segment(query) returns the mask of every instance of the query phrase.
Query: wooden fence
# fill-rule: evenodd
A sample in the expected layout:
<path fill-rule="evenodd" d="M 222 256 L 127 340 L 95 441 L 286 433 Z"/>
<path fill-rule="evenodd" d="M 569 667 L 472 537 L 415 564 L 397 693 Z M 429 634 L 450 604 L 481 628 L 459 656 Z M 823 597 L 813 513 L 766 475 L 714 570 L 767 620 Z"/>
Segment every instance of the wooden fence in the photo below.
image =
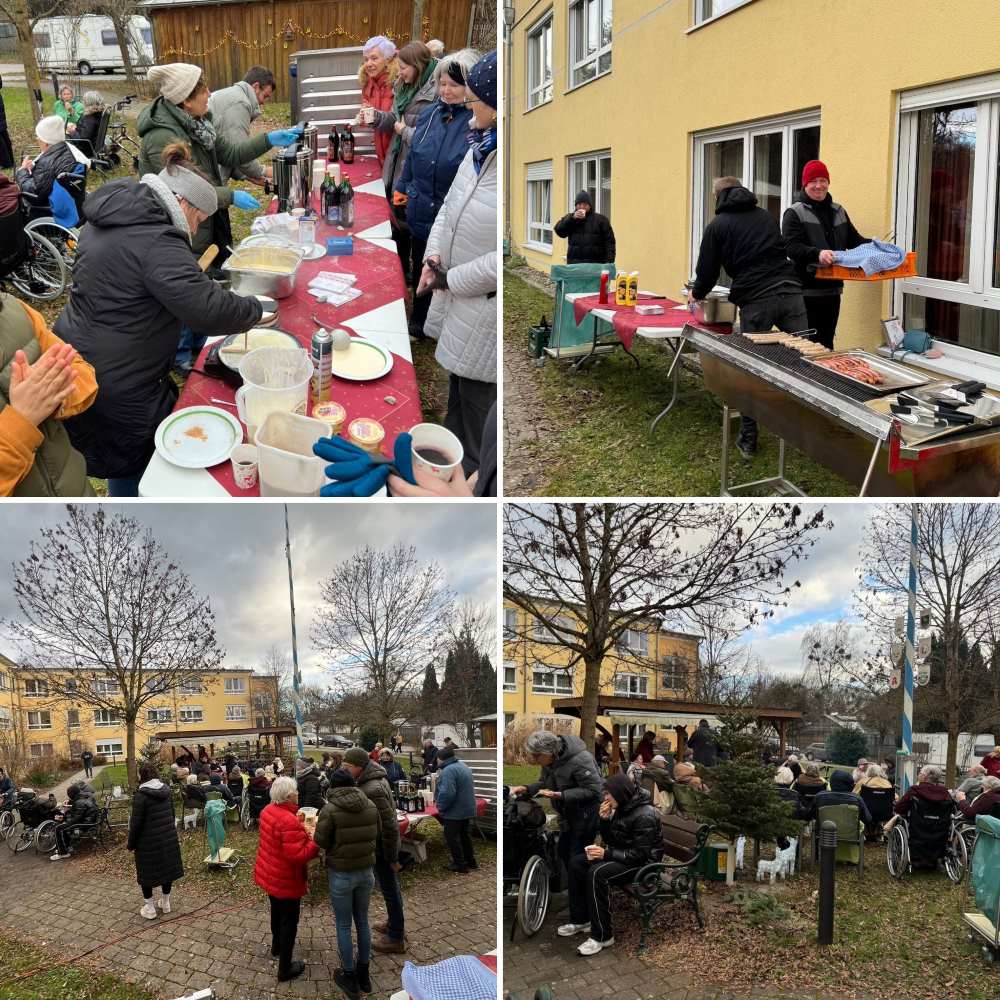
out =
<path fill-rule="evenodd" d="M 177 5 L 142 8 L 152 22 L 157 63 L 186 62 L 201 66 L 211 89 L 223 88 L 242 78 L 251 65 L 262 65 L 274 71 L 277 83 L 276 100 L 289 100 L 288 57 L 299 50 L 359 46 L 372 35 L 386 35 L 400 45 L 411 39 L 413 4 L 408 0 L 328 0 L 322 3 L 294 2 L 287 0 L 264 0 L 213 5 Z M 472 0 L 424 0 L 422 40 L 439 37 L 449 50 L 466 46 L 474 7 Z"/>

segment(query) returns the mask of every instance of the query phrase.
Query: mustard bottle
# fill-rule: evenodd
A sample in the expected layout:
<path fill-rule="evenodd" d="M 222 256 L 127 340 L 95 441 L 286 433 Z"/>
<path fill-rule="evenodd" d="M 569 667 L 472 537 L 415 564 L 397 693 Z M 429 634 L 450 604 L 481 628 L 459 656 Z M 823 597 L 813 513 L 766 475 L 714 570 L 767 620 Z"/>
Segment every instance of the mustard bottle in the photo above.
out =
<path fill-rule="evenodd" d="M 615 290 L 615 304 L 618 306 L 627 306 L 628 276 L 626 272 L 622 271 L 616 275 Z"/>
<path fill-rule="evenodd" d="M 638 271 L 633 271 L 628 277 L 627 281 L 626 304 L 628 307 L 633 308 L 637 305 L 638 293 Z"/>

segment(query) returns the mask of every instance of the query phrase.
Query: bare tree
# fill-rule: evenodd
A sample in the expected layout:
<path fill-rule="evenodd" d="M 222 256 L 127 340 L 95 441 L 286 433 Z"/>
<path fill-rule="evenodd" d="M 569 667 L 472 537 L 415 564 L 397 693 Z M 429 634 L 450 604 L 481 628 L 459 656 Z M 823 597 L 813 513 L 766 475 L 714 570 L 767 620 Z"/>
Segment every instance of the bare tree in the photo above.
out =
<path fill-rule="evenodd" d="M 371 722 L 386 734 L 402 705 L 422 677 L 427 662 L 435 658 L 447 640 L 454 607 L 453 597 L 437 562 L 420 563 L 415 548 L 400 544 L 383 551 L 366 546 L 333 568 L 330 577 L 320 586 L 324 605 L 318 610 L 310 632 L 315 645 L 330 661 L 329 668 L 340 683 L 340 693 L 363 691 L 371 712 Z"/>
<path fill-rule="evenodd" d="M 21 674 L 46 687 L 47 697 L 91 707 L 108 724 L 119 719 L 126 727 L 126 761 L 130 785 L 137 787 L 135 729 L 142 709 L 182 686 L 212 684 L 204 675 L 219 667 L 225 654 L 216 641 L 214 617 L 208 599 L 199 595 L 180 566 L 173 562 L 154 536 L 131 517 L 107 514 L 100 506 L 69 506 L 67 522 L 54 528 L 43 528 L 31 544 L 28 557 L 14 568 L 14 593 L 21 617 L 5 622 L 19 649 Z"/>
<path fill-rule="evenodd" d="M 504 508 L 504 597 L 528 613 L 532 642 L 547 642 L 568 656 L 570 667 L 582 663 L 585 671 L 580 735 L 589 742 L 595 731 L 602 665 L 629 628 L 657 620 L 666 625 L 688 623 L 695 609 L 722 608 L 749 624 L 771 615 L 791 589 L 783 584 L 788 565 L 804 558 L 825 518 L 821 507 L 807 514 L 799 506 L 707 504 L 572 504 L 542 505 L 507 504 Z"/>
<path fill-rule="evenodd" d="M 258 689 L 255 695 L 255 702 L 259 702 L 262 711 L 271 721 L 271 725 L 280 725 L 293 719 L 293 712 L 289 680 L 291 671 L 290 657 L 276 645 L 272 645 L 265 651 L 257 673 L 269 682 L 264 690 Z"/>
<path fill-rule="evenodd" d="M 800 647 L 803 669 L 803 682 L 815 690 L 818 710 L 824 714 L 832 710 L 834 702 L 844 700 L 839 698 L 848 682 L 857 672 L 858 664 L 864 659 L 854 627 L 843 618 L 833 623 L 820 622 L 810 626 L 803 632 Z"/>
<path fill-rule="evenodd" d="M 50 3 L 33 3 L 29 0 L 0 0 L 0 11 L 13 25 L 17 34 L 20 57 L 25 69 L 26 83 L 33 120 L 37 123 L 42 116 L 42 109 L 38 97 L 41 91 L 40 72 L 35 52 L 33 38 L 35 26 L 40 19 L 62 12 L 66 0 L 54 0 Z"/>
<path fill-rule="evenodd" d="M 918 601 L 930 609 L 931 624 L 940 645 L 940 680 L 933 685 L 939 716 L 945 720 L 948 735 L 947 783 L 954 783 L 958 742 L 965 707 L 977 701 L 982 693 L 983 677 L 964 668 L 963 642 L 968 650 L 981 642 L 989 643 L 998 630 L 1000 591 L 1000 506 L 992 504 L 920 504 L 917 556 Z M 873 514 L 861 556 L 859 572 L 861 586 L 855 594 L 858 611 L 874 636 L 890 636 L 895 618 L 906 605 L 909 566 L 911 508 L 905 505 L 879 505 Z M 995 710 L 982 724 L 997 725 L 1000 717 Z M 871 670 L 886 670 L 890 662 L 885 658 Z M 918 689 L 917 698 L 929 689 Z"/>
<path fill-rule="evenodd" d="M 690 671 L 686 694 L 696 701 L 723 704 L 732 707 L 744 705 L 750 681 L 761 669 L 760 660 L 750 646 L 739 641 L 745 630 L 726 607 L 709 606 L 691 609 L 689 617 L 694 628 L 702 637 L 699 647 L 699 663 Z"/>

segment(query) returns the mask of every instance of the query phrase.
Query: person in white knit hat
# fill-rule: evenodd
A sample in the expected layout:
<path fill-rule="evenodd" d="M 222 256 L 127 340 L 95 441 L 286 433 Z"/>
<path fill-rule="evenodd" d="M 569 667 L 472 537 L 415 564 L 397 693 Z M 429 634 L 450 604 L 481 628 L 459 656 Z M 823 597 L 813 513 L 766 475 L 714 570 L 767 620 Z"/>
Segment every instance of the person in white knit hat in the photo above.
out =
<path fill-rule="evenodd" d="M 15 180 L 24 195 L 29 206 L 29 217 L 50 216 L 49 200 L 56 177 L 61 173 L 74 171 L 78 162 L 65 139 L 65 122 L 59 116 L 51 115 L 41 119 L 36 126 L 35 132 L 41 151 L 37 158 L 25 157 L 15 175 Z"/>
<path fill-rule="evenodd" d="M 214 264 L 220 266 L 229 255 L 226 249 L 233 241 L 228 212 L 229 205 L 245 210 L 259 210 L 259 202 L 247 192 L 229 188 L 221 176 L 220 163 L 234 168 L 255 159 L 272 147 L 289 145 L 301 135 L 301 129 L 282 129 L 236 141 L 216 129 L 208 107 L 210 92 L 199 66 L 183 63 L 150 66 L 147 77 L 151 85 L 158 89 L 160 95 L 138 116 L 137 127 L 142 146 L 139 160 L 140 174 L 156 173 L 160 170 L 162 152 L 168 144 L 179 141 L 189 146 L 193 163 L 208 176 L 216 187 L 219 209 L 199 226 L 192 239 L 192 252 L 198 257 L 213 243 L 221 250 Z M 184 372 L 190 370 L 205 341 L 205 334 L 184 326 L 174 367 Z"/>

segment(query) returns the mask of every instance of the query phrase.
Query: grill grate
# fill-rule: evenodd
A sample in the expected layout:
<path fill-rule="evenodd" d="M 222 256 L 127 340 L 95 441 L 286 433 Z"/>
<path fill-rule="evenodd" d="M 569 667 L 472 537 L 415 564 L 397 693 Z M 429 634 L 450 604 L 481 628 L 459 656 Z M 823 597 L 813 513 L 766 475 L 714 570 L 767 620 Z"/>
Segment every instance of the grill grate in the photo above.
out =
<path fill-rule="evenodd" d="M 781 344 L 759 344 L 739 334 L 733 334 L 719 340 L 743 352 L 766 360 L 781 368 L 822 387 L 859 402 L 870 402 L 896 390 L 864 385 L 808 362 L 798 351 Z"/>

